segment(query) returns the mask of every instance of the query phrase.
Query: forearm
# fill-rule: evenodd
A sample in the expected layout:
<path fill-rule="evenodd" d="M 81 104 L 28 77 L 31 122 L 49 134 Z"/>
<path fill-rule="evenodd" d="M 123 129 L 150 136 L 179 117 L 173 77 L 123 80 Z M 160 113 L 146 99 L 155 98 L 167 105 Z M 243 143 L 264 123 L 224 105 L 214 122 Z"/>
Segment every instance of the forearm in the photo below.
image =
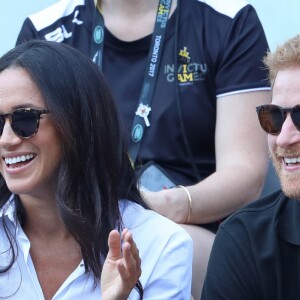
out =
<path fill-rule="evenodd" d="M 255 106 L 262 103 L 267 103 L 271 100 L 268 92 L 255 92 L 253 93 L 245 93 L 238 95 L 229 96 L 218 101 L 217 112 L 217 117 L 215 137 L 216 161 L 216 171 L 200 182 L 192 186 L 187 187 L 192 199 L 192 206 L 190 219 L 190 223 L 197 224 L 204 224 L 222 219 L 259 196 L 262 189 L 267 169 L 268 161 L 267 140 L 266 136 L 261 129 L 255 113 Z M 178 223 L 186 223 L 189 211 L 189 205 L 188 196 L 185 190 L 181 188 L 175 189 L 165 190 L 155 193 L 150 193 L 146 195 L 150 205 L 155 210 Z"/>
<path fill-rule="evenodd" d="M 151 207 L 155 210 L 178 223 L 187 223 L 188 215 L 190 211 L 189 223 L 194 224 L 202 224 L 217 221 L 229 215 L 249 202 L 258 198 L 261 192 L 263 185 L 267 169 L 267 154 L 261 156 L 260 164 L 254 164 L 250 162 L 244 163 L 233 163 L 218 170 L 203 181 L 191 186 L 186 186 L 191 196 L 191 209 L 186 191 L 181 188 L 175 188 L 154 193 L 147 193 L 146 197 Z"/>
<path fill-rule="evenodd" d="M 192 196 L 195 200 L 191 221 L 198 224 L 210 222 L 222 219 L 258 197 L 261 192 L 267 170 L 268 161 L 267 140 L 266 136 L 259 127 L 259 125 L 255 111 L 255 106 L 260 103 L 266 103 L 270 101 L 270 96 L 268 92 L 254 92 L 229 96 L 218 101 L 216 129 L 215 137 L 216 141 L 216 172 L 201 182 L 194 186 L 189 188 Z"/>
<path fill-rule="evenodd" d="M 192 198 L 192 211 L 189 223 L 200 224 L 212 222 L 222 219 L 253 200 L 258 198 L 262 189 L 267 168 L 267 161 L 264 166 L 260 165 L 259 170 L 249 166 L 241 164 L 231 165 L 230 167 L 219 170 L 198 184 L 188 187 Z"/>

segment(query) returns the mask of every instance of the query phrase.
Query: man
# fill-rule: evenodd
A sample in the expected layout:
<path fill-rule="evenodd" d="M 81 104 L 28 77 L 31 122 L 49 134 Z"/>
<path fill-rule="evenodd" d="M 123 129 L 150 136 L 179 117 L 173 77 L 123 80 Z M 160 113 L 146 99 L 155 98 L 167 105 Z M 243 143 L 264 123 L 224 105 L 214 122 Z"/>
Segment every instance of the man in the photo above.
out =
<path fill-rule="evenodd" d="M 230 217 L 221 225 L 215 240 L 209 264 L 201 300 L 209 299 L 252 300 L 262 299 L 267 300 L 282 299 L 280 300 L 300 299 L 300 163 L 300 34 L 282 44 L 274 53 L 268 53 L 264 60 L 269 72 L 272 89 L 272 104 L 257 107 L 258 118 L 262 127 L 268 134 L 268 141 L 270 154 L 281 184 L 282 190 L 276 192 L 245 207 Z"/>

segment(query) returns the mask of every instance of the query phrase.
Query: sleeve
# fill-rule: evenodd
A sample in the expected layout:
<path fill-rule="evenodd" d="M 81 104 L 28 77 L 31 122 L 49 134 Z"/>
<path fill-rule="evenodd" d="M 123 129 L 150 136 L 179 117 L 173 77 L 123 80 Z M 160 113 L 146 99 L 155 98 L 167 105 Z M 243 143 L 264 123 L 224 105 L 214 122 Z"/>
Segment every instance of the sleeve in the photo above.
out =
<path fill-rule="evenodd" d="M 189 300 L 191 295 L 192 264 L 193 252 L 193 247 L 191 238 L 185 231 L 181 230 L 171 236 L 163 248 L 153 268 L 145 286 L 144 287 L 144 300 L 157 299 L 161 299 L 176 300 L 180 299 L 185 300 Z"/>
<path fill-rule="evenodd" d="M 220 227 L 215 239 L 208 266 L 206 277 L 203 288 L 201 300 L 253 300 L 262 299 L 260 294 L 259 277 L 256 270 L 254 257 L 251 248 L 251 244 L 247 237 L 246 233 L 235 235 L 229 234 L 224 228 Z"/>
<path fill-rule="evenodd" d="M 27 17 L 24 22 L 22 26 L 16 42 L 16 45 L 18 45 L 27 41 L 34 39 L 45 39 L 41 36 L 40 36 L 38 32 L 37 32 L 30 19 Z"/>
<path fill-rule="evenodd" d="M 221 96 L 228 93 L 238 92 L 250 90 L 269 89 L 269 84 L 267 78 L 267 71 L 263 64 L 262 59 L 268 50 L 268 46 L 265 34 L 262 26 L 255 10 L 251 5 L 246 5 L 233 19 L 225 34 L 221 53 L 220 54 L 216 77 L 216 82 L 217 96 Z"/>

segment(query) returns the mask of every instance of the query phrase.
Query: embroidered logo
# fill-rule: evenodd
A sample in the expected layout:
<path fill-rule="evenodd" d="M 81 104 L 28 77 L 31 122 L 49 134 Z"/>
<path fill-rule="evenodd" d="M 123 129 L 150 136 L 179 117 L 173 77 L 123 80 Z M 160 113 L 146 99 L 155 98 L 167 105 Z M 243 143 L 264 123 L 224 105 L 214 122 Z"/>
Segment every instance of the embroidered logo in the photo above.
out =
<path fill-rule="evenodd" d="M 187 51 L 187 47 L 184 47 L 184 49 L 179 51 L 178 60 L 178 62 L 188 64 L 190 61 L 189 52 Z"/>
<path fill-rule="evenodd" d="M 66 25 L 62 25 L 58 27 L 53 31 L 51 32 L 46 34 L 44 37 L 47 41 L 52 41 L 61 43 L 62 42 L 66 39 L 70 38 L 72 36 L 72 32 L 68 32 L 65 26 Z M 72 20 L 72 23 L 79 25 L 83 25 L 83 21 L 77 18 L 79 14 L 79 10 L 77 10 L 74 12 L 74 16 Z"/>
<path fill-rule="evenodd" d="M 78 19 L 77 20 L 78 13 L 79 15 L 79 10 L 76 10 L 74 14 L 74 19 L 73 17 L 72 23 L 74 23 L 78 25 L 82 25 L 83 23 L 84 22 Z"/>
<path fill-rule="evenodd" d="M 178 58 L 178 68 L 179 69 L 175 70 L 175 64 L 168 64 L 164 66 L 164 73 L 168 82 L 175 82 L 175 73 L 177 76 L 179 86 L 180 85 L 192 85 L 196 82 L 205 80 L 208 70 L 207 63 L 198 63 L 193 61 L 187 47 L 184 46 L 183 49 L 179 49 L 177 60 Z"/>
<path fill-rule="evenodd" d="M 58 42 L 58 43 L 62 42 L 66 39 L 70 38 L 72 36 L 72 32 L 68 32 L 64 25 L 62 25 L 53 31 L 49 33 L 44 36 L 47 41 L 51 41 Z"/>

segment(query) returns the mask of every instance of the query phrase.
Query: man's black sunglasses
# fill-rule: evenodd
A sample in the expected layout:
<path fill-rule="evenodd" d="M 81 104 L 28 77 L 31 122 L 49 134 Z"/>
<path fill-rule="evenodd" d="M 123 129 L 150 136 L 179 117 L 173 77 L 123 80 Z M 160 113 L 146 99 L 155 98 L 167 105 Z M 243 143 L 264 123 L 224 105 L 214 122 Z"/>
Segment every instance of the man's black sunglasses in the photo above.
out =
<path fill-rule="evenodd" d="M 22 138 L 29 138 L 33 136 L 37 133 L 39 126 L 39 122 L 42 114 L 47 114 L 51 111 L 44 109 L 46 110 L 40 110 L 28 108 L 21 108 L 16 110 L 11 113 L 4 114 L 0 114 L 0 134 L 2 135 L 6 119 L 9 118 L 10 124 L 13 131 L 16 135 Z"/>
<path fill-rule="evenodd" d="M 264 105 L 256 107 L 256 109 L 261 127 L 268 133 L 274 135 L 278 135 L 281 131 L 284 122 L 287 116 L 287 113 L 290 113 L 293 122 L 296 128 L 300 131 L 300 105 L 297 105 L 291 108 L 283 108 L 279 106 L 272 104 Z"/>

